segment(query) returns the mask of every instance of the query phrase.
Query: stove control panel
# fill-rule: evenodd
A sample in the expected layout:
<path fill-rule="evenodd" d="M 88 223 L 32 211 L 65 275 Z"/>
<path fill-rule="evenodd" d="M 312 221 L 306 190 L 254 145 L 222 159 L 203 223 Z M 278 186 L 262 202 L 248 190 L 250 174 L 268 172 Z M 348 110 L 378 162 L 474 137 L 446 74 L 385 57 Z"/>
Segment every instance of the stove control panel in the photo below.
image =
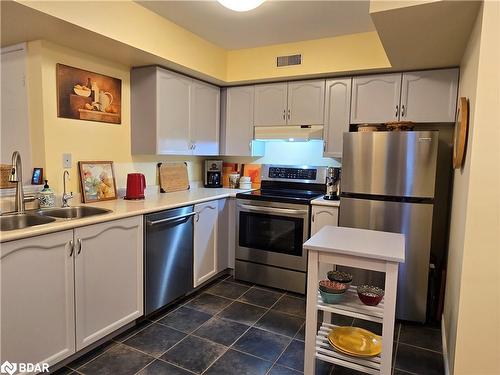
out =
<path fill-rule="evenodd" d="M 273 179 L 277 178 L 281 179 L 300 180 L 316 180 L 317 174 L 317 169 L 288 168 L 286 167 L 269 167 L 268 177 Z"/>

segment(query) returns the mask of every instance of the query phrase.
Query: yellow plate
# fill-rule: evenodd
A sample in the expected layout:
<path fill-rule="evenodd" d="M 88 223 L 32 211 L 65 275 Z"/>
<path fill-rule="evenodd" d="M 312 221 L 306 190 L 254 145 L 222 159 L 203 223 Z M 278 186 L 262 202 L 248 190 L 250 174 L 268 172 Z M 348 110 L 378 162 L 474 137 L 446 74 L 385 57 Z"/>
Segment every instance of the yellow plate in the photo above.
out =
<path fill-rule="evenodd" d="M 344 327 L 336 327 L 332 329 L 328 336 L 329 342 L 337 349 L 347 354 L 362 357 L 369 357 L 378 355 L 381 353 L 382 345 L 382 340 L 380 336 L 376 335 L 371 332 L 361 328 L 346 326 Z"/>

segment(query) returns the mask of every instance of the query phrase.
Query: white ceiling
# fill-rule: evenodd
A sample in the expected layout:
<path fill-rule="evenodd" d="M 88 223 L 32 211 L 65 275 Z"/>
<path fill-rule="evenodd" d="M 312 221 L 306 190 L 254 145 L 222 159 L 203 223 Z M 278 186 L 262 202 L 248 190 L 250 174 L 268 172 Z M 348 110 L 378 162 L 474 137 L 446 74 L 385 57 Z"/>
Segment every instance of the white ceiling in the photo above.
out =
<path fill-rule="evenodd" d="M 369 14 L 369 1 L 282 1 L 268 0 L 255 10 L 244 12 L 235 12 L 225 8 L 214 0 L 204 1 L 152 1 L 138 1 L 143 6 L 185 28 L 207 40 L 226 49 L 237 49 L 335 36 L 347 34 L 371 31 L 375 29 Z"/>

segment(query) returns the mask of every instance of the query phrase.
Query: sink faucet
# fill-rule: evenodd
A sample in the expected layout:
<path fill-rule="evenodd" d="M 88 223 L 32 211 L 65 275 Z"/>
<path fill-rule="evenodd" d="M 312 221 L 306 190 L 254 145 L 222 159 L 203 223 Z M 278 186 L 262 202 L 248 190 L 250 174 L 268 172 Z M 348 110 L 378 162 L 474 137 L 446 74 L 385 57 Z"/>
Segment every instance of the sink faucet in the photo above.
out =
<path fill-rule="evenodd" d="M 69 207 L 68 201 L 73 198 L 73 192 L 72 192 L 69 194 L 67 194 L 66 189 L 66 175 L 68 178 L 68 180 L 70 180 L 70 176 L 68 171 L 66 170 L 64 170 L 63 175 L 63 188 L 62 203 L 62 207 Z"/>
<path fill-rule="evenodd" d="M 25 202 L 35 201 L 35 196 L 33 195 L 25 196 L 23 188 L 22 167 L 21 155 L 18 151 L 14 151 L 12 155 L 12 160 L 11 173 L 9 177 L 9 181 L 16 183 L 15 209 L 18 214 L 25 214 Z"/>

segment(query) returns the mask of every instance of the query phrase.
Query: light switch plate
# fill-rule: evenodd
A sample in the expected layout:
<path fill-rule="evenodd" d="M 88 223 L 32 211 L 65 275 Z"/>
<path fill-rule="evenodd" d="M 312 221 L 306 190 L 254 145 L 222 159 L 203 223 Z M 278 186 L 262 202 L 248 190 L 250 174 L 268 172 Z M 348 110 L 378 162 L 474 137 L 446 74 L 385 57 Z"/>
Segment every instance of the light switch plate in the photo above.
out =
<path fill-rule="evenodd" d="M 63 155 L 63 168 L 67 169 L 70 168 L 71 168 L 71 161 L 72 157 L 70 153 L 66 153 L 64 154 Z"/>

